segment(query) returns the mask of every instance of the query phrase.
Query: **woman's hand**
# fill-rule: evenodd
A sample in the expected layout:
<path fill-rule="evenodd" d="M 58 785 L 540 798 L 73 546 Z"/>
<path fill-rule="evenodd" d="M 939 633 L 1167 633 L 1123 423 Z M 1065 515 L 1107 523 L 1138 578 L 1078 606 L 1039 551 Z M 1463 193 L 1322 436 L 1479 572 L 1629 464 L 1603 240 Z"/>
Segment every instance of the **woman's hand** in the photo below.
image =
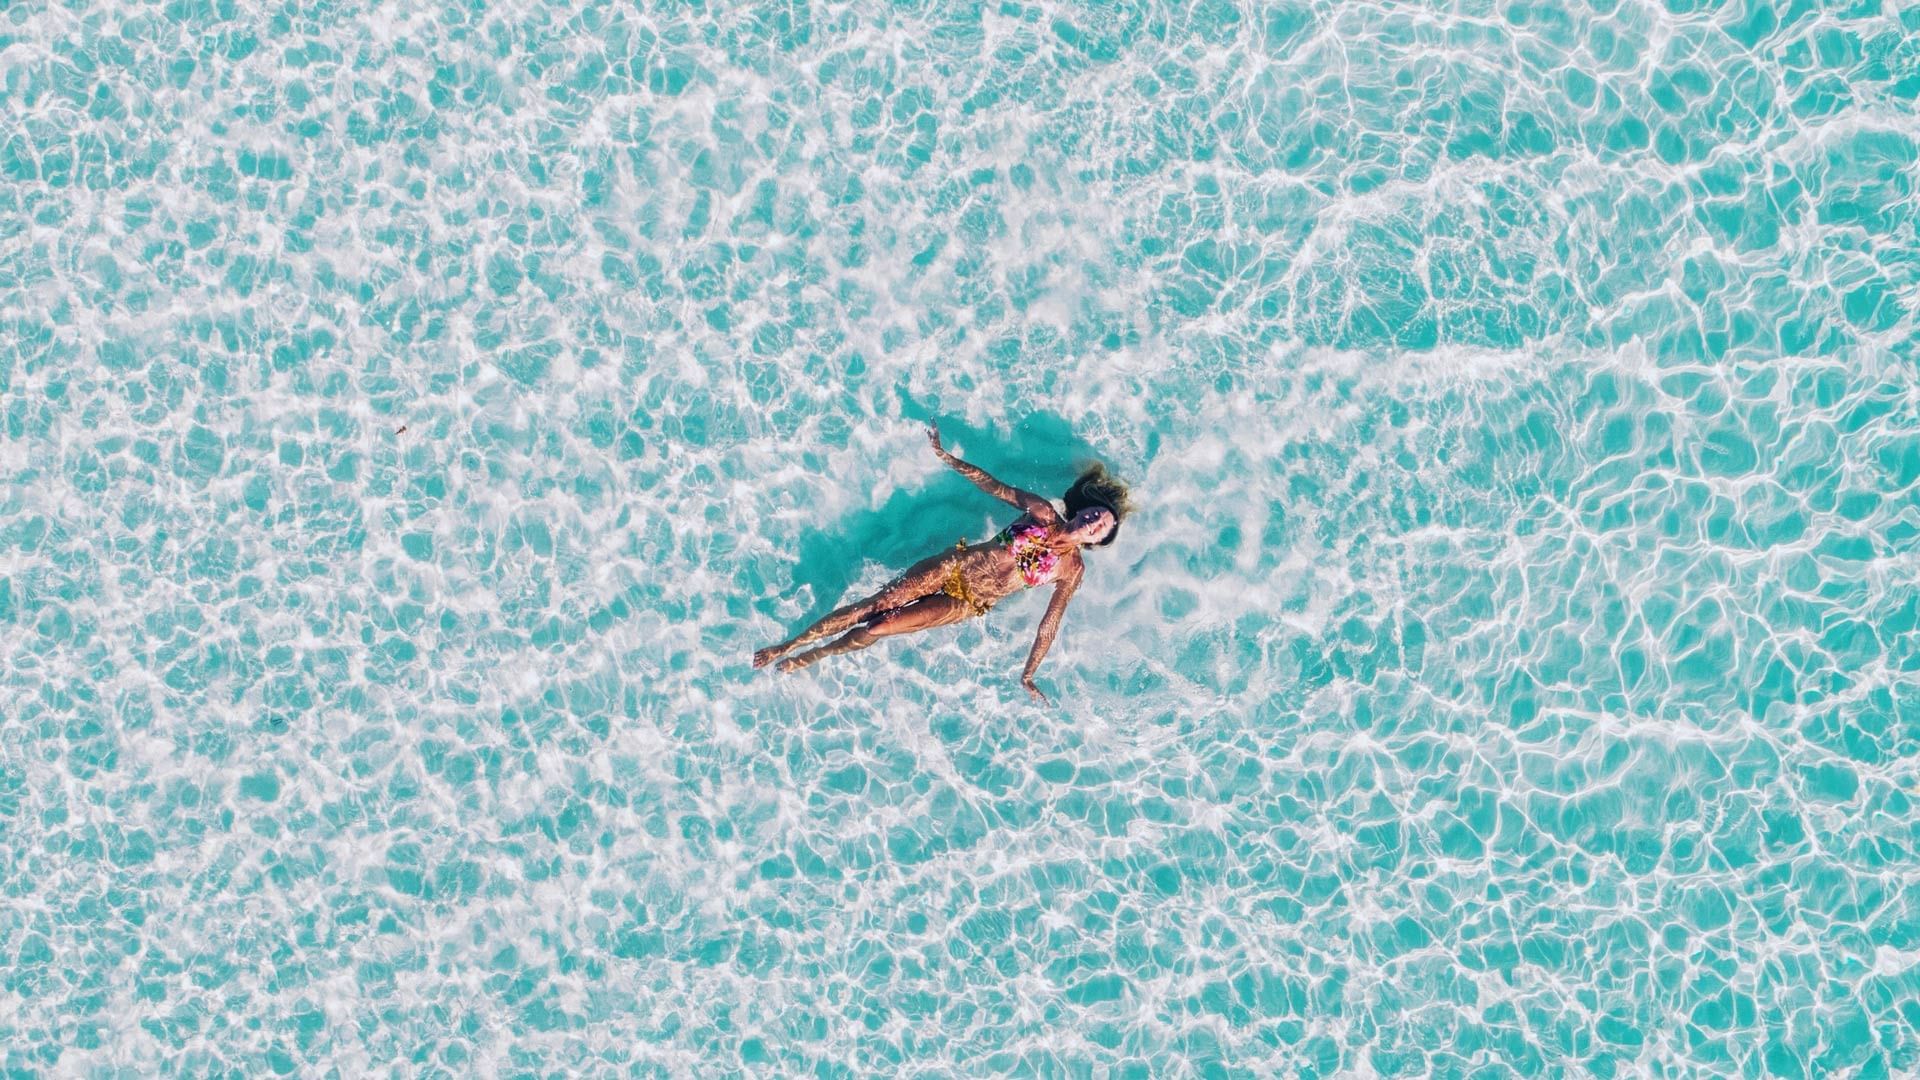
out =
<path fill-rule="evenodd" d="M 1034 699 L 1045 705 L 1051 706 L 1050 700 L 1037 686 L 1031 678 L 1022 679 L 1022 685 Z"/>
<path fill-rule="evenodd" d="M 944 459 L 948 456 L 943 446 L 936 422 L 930 422 L 927 428 L 928 439 L 936 455 Z"/>

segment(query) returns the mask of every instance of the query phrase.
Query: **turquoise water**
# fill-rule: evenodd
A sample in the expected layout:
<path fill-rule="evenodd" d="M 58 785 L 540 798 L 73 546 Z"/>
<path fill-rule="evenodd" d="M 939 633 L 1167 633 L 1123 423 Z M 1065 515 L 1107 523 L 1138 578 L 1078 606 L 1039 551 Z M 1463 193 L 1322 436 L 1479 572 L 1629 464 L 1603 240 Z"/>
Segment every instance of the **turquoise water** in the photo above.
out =
<path fill-rule="evenodd" d="M 0 11 L 0 1068 L 28 1075 L 1381 1075 L 1913 1075 L 1920 1067 L 1920 382 L 1914 365 L 1920 286 L 1920 10 L 1893 4 L 1415 3 L 468 6 L 27 2 Z M 1142 509 L 1091 567 L 1039 679 L 1058 707 L 1032 705 L 1017 684 L 1042 598 L 785 677 L 749 669 L 747 655 L 958 536 L 987 537 L 1010 517 L 933 460 L 920 429 L 935 418 L 959 452 L 1016 484 L 1055 493 L 1095 454 L 1133 482 Z"/>

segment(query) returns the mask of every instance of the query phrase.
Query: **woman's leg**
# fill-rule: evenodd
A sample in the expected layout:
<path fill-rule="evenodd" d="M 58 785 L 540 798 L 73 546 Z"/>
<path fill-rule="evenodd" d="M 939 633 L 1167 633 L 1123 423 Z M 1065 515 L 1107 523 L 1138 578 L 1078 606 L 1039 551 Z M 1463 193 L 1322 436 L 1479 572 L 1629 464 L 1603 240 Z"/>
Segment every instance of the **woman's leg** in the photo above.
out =
<path fill-rule="evenodd" d="M 778 668 L 784 672 L 799 670 L 830 656 L 866 648 L 882 638 L 924 630 L 960 621 L 972 613 L 969 605 L 944 593 L 922 597 L 904 606 L 880 613 L 828 644 L 781 662 Z"/>
<path fill-rule="evenodd" d="M 841 633 L 879 613 L 904 606 L 941 588 L 950 552 L 924 558 L 877 592 L 862 600 L 839 608 L 786 642 L 756 650 L 753 659 L 753 667 L 762 667 L 801 646 Z"/>

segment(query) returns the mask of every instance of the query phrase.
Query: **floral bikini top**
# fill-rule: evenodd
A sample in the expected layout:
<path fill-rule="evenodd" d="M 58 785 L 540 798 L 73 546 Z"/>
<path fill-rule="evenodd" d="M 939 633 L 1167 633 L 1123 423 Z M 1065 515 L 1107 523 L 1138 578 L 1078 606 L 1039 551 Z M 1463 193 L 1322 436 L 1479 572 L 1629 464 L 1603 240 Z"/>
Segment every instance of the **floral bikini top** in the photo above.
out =
<path fill-rule="evenodd" d="M 995 537 L 1011 551 L 1027 587 L 1031 588 L 1043 583 L 1055 568 L 1059 555 L 1045 544 L 1048 531 L 1045 526 L 1029 522 L 1015 522 Z"/>

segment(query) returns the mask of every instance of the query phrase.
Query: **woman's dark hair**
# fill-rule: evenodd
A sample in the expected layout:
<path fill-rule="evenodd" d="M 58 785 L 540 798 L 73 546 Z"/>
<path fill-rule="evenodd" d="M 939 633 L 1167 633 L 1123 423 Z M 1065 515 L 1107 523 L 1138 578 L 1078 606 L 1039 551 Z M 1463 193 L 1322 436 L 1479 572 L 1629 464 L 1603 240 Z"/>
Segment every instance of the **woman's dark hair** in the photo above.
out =
<path fill-rule="evenodd" d="M 1120 523 L 1132 509 L 1127 486 L 1109 473 L 1104 465 L 1096 463 L 1083 472 L 1063 497 L 1067 518 L 1071 519 L 1082 509 L 1092 506 L 1103 507 L 1113 514 L 1116 522 L 1107 537 L 1094 546 L 1108 546 L 1117 538 Z"/>

